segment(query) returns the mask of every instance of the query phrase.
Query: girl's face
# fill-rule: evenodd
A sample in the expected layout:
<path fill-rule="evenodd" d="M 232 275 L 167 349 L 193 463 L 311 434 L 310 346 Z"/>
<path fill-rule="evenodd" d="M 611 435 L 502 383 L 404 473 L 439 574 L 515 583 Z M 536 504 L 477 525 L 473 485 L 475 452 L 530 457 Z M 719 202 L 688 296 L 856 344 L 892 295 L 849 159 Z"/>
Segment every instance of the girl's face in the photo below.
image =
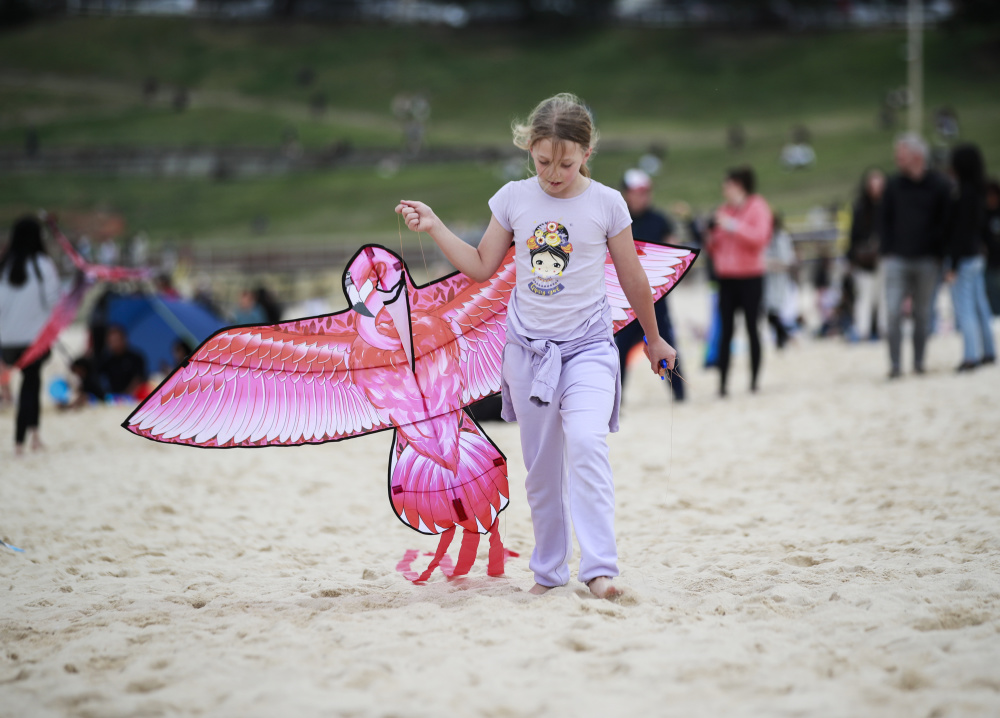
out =
<path fill-rule="evenodd" d="M 726 203 L 732 206 L 737 206 L 742 205 L 747 195 L 743 187 L 739 183 L 727 178 L 722 182 L 722 194 Z"/>
<path fill-rule="evenodd" d="M 532 272 L 544 279 L 550 279 L 561 275 L 565 264 L 563 260 L 550 252 L 541 252 L 531 257 L 532 267 Z"/>
<path fill-rule="evenodd" d="M 531 149 L 531 154 L 542 189 L 551 196 L 559 198 L 570 198 L 582 192 L 587 186 L 587 178 L 580 173 L 581 168 L 590 156 L 591 151 L 576 143 L 557 140 L 543 139 L 536 142 Z"/>

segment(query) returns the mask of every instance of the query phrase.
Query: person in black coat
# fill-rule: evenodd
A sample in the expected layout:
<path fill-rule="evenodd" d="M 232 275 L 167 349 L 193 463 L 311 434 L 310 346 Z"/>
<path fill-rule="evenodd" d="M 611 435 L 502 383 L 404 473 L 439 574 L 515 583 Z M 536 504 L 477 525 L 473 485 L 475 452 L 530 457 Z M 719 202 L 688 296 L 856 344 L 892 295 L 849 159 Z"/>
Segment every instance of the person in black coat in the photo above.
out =
<path fill-rule="evenodd" d="M 671 218 L 651 206 L 652 182 L 647 172 L 637 169 L 629 169 L 623 176 L 621 190 L 632 219 L 632 231 L 634 239 L 659 244 L 673 243 L 675 236 L 675 228 Z M 621 384 L 624 388 L 627 374 L 627 358 L 631 349 L 643 341 L 643 331 L 638 322 L 633 322 L 620 330 L 614 337 L 619 352 Z M 659 333 L 672 347 L 677 345 L 667 303 L 667 297 L 663 296 L 654 303 L 654 307 Z M 684 382 L 679 377 L 681 370 L 680 357 L 678 354 L 669 386 L 676 401 L 683 401 L 685 397 Z"/>
<path fill-rule="evenodd" d="M 895 161 L 900 171 L 890 178 L 885 189 L 880 216 L 880 251 L 886 286 L 887 319 L 890 361 L 890 379 L 901 376 L 901 358 L 903 307 L 906 296 L 911 298 L 913 325 L 913 368 L 918 375 L 924 372 L 926 343 L 930 333 L 932 305 L 941 272 L 941 263 L 945 248 L 952 197 L 951 186 L 946 178 L 927 167 L 928 147 L 919 135 L 911 133 L 899 137 L 895 146 Z"/>

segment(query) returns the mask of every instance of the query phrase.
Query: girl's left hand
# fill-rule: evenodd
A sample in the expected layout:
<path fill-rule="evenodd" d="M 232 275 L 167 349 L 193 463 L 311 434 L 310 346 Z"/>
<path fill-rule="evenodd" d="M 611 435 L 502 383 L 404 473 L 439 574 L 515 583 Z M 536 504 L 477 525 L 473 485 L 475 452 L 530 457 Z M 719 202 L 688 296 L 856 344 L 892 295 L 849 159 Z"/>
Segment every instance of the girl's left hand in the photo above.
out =
<path fill-rule="evenodd" d="M 676 350 L 661 337 L 656 336 L 651 339 L 647 338 L 647 342 L 643 348 L 646 355 L 650 362 L 651 368 L 653 372 L 663 376 L 674 369 L 677 354 Z M 666 360 L 666 368 L 660 365 L 661 360 Z"/>

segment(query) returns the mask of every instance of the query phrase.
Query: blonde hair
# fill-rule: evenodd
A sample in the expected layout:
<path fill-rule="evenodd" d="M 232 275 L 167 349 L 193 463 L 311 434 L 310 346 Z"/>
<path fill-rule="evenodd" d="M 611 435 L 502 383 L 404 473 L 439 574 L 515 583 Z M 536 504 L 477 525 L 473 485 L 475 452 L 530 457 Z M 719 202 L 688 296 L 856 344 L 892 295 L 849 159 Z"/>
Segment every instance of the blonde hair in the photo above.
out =
<path fill-rule="evenodd" d="M 569 93 L 560 93 L 542 101 L 536 106 L 524 123 L 515 120 L 512 124 L 513 140 L 515 146 L 528 151 L 540 140 L 549 139 L 555 144 L 566 142 L 576 143 L 586 151 L 595 150 L 599 136 L 589 110 L 577 96 Z M 589 167 L 584 163 L 579 172 L 586 177 L 590 176 Z"/>

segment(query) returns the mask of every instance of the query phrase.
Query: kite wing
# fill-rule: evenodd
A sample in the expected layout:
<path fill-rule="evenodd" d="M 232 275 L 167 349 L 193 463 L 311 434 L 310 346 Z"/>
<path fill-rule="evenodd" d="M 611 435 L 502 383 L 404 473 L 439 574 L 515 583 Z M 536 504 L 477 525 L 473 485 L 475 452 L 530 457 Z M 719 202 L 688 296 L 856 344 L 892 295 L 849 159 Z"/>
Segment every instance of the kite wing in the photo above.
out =
<path fill-rule="evenodd" d="M 123 423 L 124 429 L 156 441 L 211 447 L 290 445 L 334 441 L 392 427 L 387 410 L 375 406 L 367 395 L 357 374 L 377 373 L 381 367 L 351 367 L 349 361 L 356 335 L 352 311 L 267 326 L 226 327 L 207 339 L 182 366 L 178 367 Z M 376 377 L 367 375 L 364 380 L 370 384 Z"/>
<path fill-rule="evenodd" d="M 502 356 L 505 341 L 507 308 L 516 277 L 513 244 L 508 250 L 497 272 L 487 281 L 478 283 L 462 274 L 455 274 L 431 285 L 417 289 L 413 308 L 420 308 L 445 320 L 451 327 L 460 352 L 461 404 L 465 406 L 500 391 Z"/>
<path fill-rule="evenodd" d="M 641 264 L 646 274 L 653 297 L 654 302 L 667 294 L 689 270 L 698 255 L 698 250 L 670 245 L 663 245 L 639 241 L 635 241 L 635 246 Z M 607 296 L 612 308 L 613 325 L 615 333 L 635 319 L 635 313 L 627 301 L 609 252 L 605 262 L 605 276 Z"/>

